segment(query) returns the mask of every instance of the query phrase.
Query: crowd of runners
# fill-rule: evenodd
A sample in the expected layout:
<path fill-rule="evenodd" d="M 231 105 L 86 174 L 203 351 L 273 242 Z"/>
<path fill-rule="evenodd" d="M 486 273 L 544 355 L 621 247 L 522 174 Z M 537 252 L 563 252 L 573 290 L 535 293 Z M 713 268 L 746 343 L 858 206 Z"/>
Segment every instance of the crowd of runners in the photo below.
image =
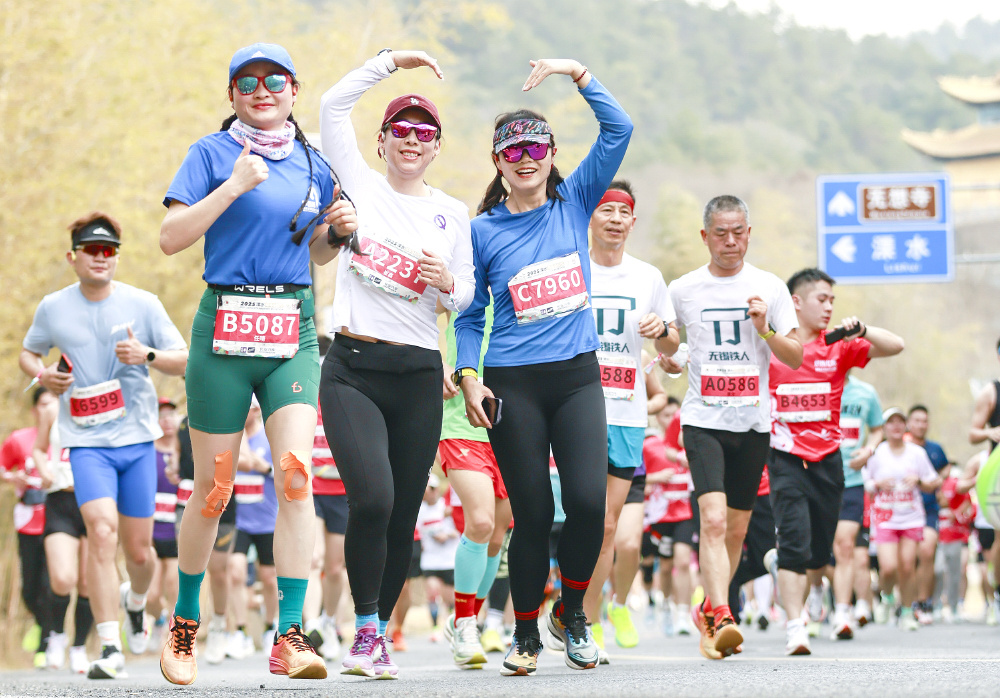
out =
<path fill-rule="evenodd" d="M 291 115 L 300 88 L 291 57 L 280 45 L 255 44 L 236 51 L 227 71 L 232 117 L 192 145 L 165 195 L 160 247 L 169 256 L 204 240 L 204 290 L 187 343 L 156 296 L 113 279 L 127 235 L 112 215 L 98 211 L 71 223 L 67 261 L 80 281 L 43 298 L 24 339 L 19 368 L 30 378 L 32 426 L 12 433 L 0 452 L 5 480 L 13 482 L 25 605 L 38 622 L 24 642 L 40 668 L 68 668 L 94 679 L 122 677 L 126 654 L 159 653 L 162 675 L 173 684 L 193 684 L 198 666 L 267 652 L 270 672 L 300 679 L 323 679 L 334 662 L 342 674 L 395 679 L 414 579 L 421 577 L 434 622 L 460 668 L 483 668 L 496 651 L 502 675 L 533 675 L 543 645 L 562 651 L 568 667 L 584 670 L 609 662 L 604 620 L 621 648 L 639 644 L 633 610 L 671 634 L 698 635 L 701 655 L 716 661 L 743 651 L 745 624 L 784 624 L 789 655 L 808 654 L 818 632 L 849 641 L 864 624 L 895 622 L 904 630 L 970 618 L 963 607 L 970 551 L 979 552 L 986 619 L 997 622 L 995 510 L 978 504 L 997 476 L 990 450 L 957 465 L 930 439 L 927 407 L 888 407 L 851 371 L 904 351 L 904 341 L 892 331 L 834 315 L 834 279 L 818 269 L 798 270 L 785 280 L 744 261 L 751 238 L 751 214 L 742 199 L 722 194 L 705 204 L 701 234 L 708 263 L 668 283 L 657 268 L 625 252 L 636 218 L 636 191 L 616 176 L 634 128 L 625 110 L 586 67 L 571 59 L 532 60 L 525 92 L 554 75 L 568 76 L 596 117 L 601 132 L 584 160 L 565 179 L 557 168 L 554 130 L 541 114 L 523 108 L 497 116 L 490 154 L 496 171 L 471 222 L 465 205 L 424 181 L 441 147 L 444 119 L 427 96 L 407 93 L 389 102 L 377 134 L 380 169 L 366 164 L 350 116 L 365 92 L 401 69 L 441 69 L 423 52 L 383 50 L 335 84 L 322 98 L 320 144 L 310 144 Z M 976 398 L 969 439 L 994 447 L 1000 439 L 1000 380 Z M 337 260 L 331 335 L 317 334 L 310 272 Z M 186 398 L 157 397 L 149 369 L 185 378 Z M 663 389 L 686 373 L 687 392 L 679 402 Z M 94 625 L 100 653 L 89 658 L 85 642 Z M 118 545 L 128 574 L 119 585 Z M 438 323 L 447 328 L 442 357 Z"/>

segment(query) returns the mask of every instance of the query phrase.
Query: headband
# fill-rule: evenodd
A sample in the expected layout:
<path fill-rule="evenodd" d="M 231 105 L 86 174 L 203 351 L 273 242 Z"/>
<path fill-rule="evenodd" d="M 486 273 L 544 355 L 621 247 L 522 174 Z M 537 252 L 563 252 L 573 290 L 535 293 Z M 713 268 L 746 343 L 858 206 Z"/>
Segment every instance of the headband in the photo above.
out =
<path fill-rule="evenodd" d="M 608 189 L 604 195 L 598 203 L 597 208 L 606 203 L 612 202 L 625 203 L 634 213 L 635 207 L 635 203 L 632 197 L 627 192 L 616 189 Z"/>
<path fill-rule="evenodd" d="M 500 153 L 503 149 L 515 144 L 524 142 L 543 143 L 547 144 L 551 143 L 552 129 L 547 122 L 535 119 L 522 119 L 509 122 L 496 129 L 493 138 L 493 145 L 494 153 Z"/>

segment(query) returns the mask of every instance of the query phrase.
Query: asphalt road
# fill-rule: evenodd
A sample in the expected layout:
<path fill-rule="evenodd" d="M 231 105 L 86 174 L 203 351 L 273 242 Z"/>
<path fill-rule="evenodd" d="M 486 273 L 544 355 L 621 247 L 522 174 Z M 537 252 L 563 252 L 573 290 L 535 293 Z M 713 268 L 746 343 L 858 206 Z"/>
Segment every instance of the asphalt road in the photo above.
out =
<path fill-rule="evenodd" d="M 501 677 L 498 670 L 502 656 L 495 653 L 484 671 L 462 671 L 452 665 L 446 645 L 432 643 L 425 637 L 408 637 L 409 651 L 395 655 L 401 669 L 398 681 L 372 681 L 333 673 L 326 681 L 294 681 L 270 675 L 262 652 L 247 660 L 228 660 L 214 667 L 202 662 L 195 686 L 174 687 L 161 678 L 155 657 L 131 658 L 127 668 L 130 677 L 112 682 L 96 682 L 64 672 L 12 672 L 0 674 L 0 696 L 135 696 L 141 698 L 194 695 L 225 697 L 378 695 L 393 696 L 509 696 L 522 695 L 587 697 L 641 696 L 761 698 L 831 696 L 842 698 L 869 696 L 880 698 L 938 696 L 970 698 L 1000 696 L 1000 628 L 977 624 L 934 626 L 907 633 L 890 626 L 867 626 L 851 641 L 834 642 L 823 638 L 813 639 L 813 656 L 788 658 L 783 655 L 784 631 L 774 627 L 765 632 L 747 629 L 744 654 L 716 663 L 700 658 L 694 637 L 666 638 L 640 622 L 641 643 L 630 651 L 610 646 L 612 664 L 591 671 L 574 671 L 565 666 L 561 655 L 544 649 L 536 677 Z"/>

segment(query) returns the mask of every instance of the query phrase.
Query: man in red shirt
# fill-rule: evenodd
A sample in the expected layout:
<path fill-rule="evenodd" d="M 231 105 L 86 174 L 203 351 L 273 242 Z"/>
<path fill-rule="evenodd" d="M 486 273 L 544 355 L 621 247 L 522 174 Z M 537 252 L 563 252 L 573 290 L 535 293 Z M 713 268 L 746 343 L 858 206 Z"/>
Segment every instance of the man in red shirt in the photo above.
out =
<path fill-rule="evenodd" d="M 45 492 L 42 488 L 42 480 L 35 468 L 32 453 L 37 431 L 37 425 L 16 430 L 0 446 L 0 480 L 13 484 L 19 499 L 14 508 L 14 522 L 18 537 L 18 549 L 22 578 L 22 596 L 26 606 L 36 620 L 36 625 L 28 632 L 33 635 L 37 633 L 39 639 L 24 642 L 36 653 L 35 665 L 44 669 L 49 626 L 47 606 L 49 588 L 44 543 L 45 513 Z M 33 391 L 31 412 L 35 425 L 39 422 L 40 409 L 57 398 L 44 387 L 40 386 Z"/>
<path fill-rule="evenodd" d="M 840 511 L 844 480 L 841 454 L 840 405 L 847 373 L 853 367 L 863 368 L 873 358 L 896 355 L 903 350 L 903 339 L 886 330 L 868 326 L 855 317 L 845 318 L 840 325 L 847 333 L 844 339 L 827 344 L 826 337 L 834 302 L 833 279 L 819 269 L 805 269 L 794 274 L 788 282 L 799 324 L 797 332 L 804 350 L 802 366 L 795 370 L 772 358 L 769 375 L 772 417 L 771 448 L 768 460 L 772 505 L 777 531 L 779 596 L 789 619 L 786 626 L 786 654 L 799 655 L 811 653 L 802 611 L 808 585 L 807 570 L 817 575 L 828 564 Z M 838 608 L 838 615 L 850 611 Z"/>

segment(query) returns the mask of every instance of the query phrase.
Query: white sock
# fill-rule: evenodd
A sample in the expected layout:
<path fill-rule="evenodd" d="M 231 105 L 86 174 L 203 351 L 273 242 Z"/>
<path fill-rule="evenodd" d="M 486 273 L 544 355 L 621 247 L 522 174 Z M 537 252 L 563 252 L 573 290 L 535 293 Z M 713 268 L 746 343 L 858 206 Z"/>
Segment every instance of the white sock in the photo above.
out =
<path fill-rule="evenodd" d="M 126 596 L 126 610 L 135 612 L 144 610 L 146 603 L 147 594 L 137 594 L 130 588 Z"/>
<path fill-rule="evenodd" d="M 851 605 L 847 603 L 836 603 L 836 613 L 845 617 L 849 617 L 851 610 Z"/>
<path fill-rule="evenodd" d="M 487 629 L 495 630 L 499 632 L 503 626 L 503 611 L 490 608 L 487 612 L 486 622 L 485 624 Z"/>
<path fill-rule="evenodd" d="M 786 623 L 786 631 L 791 632 L 794 630 L 800 630 L 805 627 L 805 623 L 800 617 L 795 619 L 789 619 Z"/>
<path fill-rule="evenodd" d="M 112 645 L 121 651 L 120 628 L 118 621 L 106 621 L 108 622 L 97 623 L 96 628 L 99 639 L 102 646 Z"/>

